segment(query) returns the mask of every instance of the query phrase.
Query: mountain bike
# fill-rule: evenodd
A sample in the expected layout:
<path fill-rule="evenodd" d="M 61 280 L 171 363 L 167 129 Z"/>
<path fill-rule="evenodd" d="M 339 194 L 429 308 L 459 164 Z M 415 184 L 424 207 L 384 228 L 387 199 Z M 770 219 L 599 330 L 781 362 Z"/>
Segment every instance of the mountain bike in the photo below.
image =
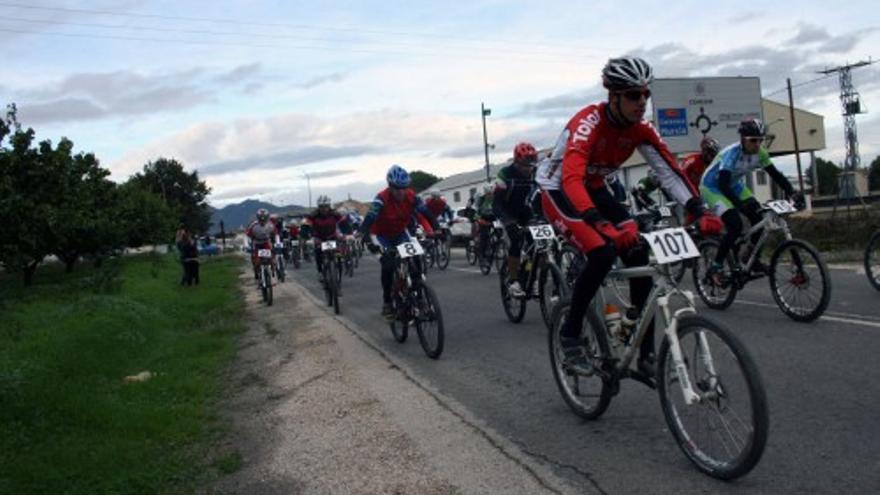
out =
<path fill-rule="evenodd" d="M 339 270 L 338 252 L 337 241 L 333 240 L 329 240 L 321 243 L 319 247 L 322 252 L 322 283 L 327 301 L 328 306 L 333 306 L 335 314 L 340 314 L 340 304 L 339 300 L 340 290 L 341 274 Z"/>
<path fill-rule="evenodd" d="M 810 322 L 820 317 L 828 307 L 831 293 L 831 279 L 825 263 L 816 248 L 806 241 L 794 238 L 784 217 L 797 211 L 789 201 L 775 200 L 767 203 L 762 210 L 763 219 L 754 225 L 738 240 L 725 261 L 723 270 L 717 280 L 713 280 L 707 273 L 716 256 L 721 241 L 710 239 L 699 243 L 700 257 L 694 262 L 693 279 L 697 292 L 705 303 L 712 309 L 725 309 L 732 304 L 738 291 L 744 288 L 749 282 L 768 276 L 773 299 L 785 315 L 798 322 Z M 774 233 L 780 233 L 783 240 L 775 246 L 770 257 L 770 263 L 766 270 L 756 270 L 763 264 L 760 260 L 761 253 Z M 764 229 L 747 259 L 741 265 L 740 258 L 748 251 L 745 247 L 752 235 L 760 230 Z"/>
<path fill-rule="evenodd" d="M 491 230 L 488 231 L 489 235 L 488 243 L 486 245 L 485 252 L 479 252 L 479 242 L 477 248 L 480 270 L 484 275 L 488 275 L 491 271 L 493 264 L 498 271 L 505 262 L 507 256 L 508 246 L 507 241 L 504 235 L 504 228 L 500 220 L 495 219 L 491 224 Z M 485 235 L 487 231 L 484 227 L 479 235 Z"/>
<path fill-rule="evenodd" d="M 257 251 L 257 256 L 259 260 L 259 265 L 258 288 L 261 293 L 263 301 L 270 307 L 273 303 L 273 284 L 272 279 L 274 271 L 273 262 L 273 254 L 272 249 L 268 249 L 268 243 L 265 248 L 259 248 Z"/>
<path fill-rule="evenodd" d="M 296 238 L 293 238 L 286 241 L 288 243 L 287 248 L 288 256 L 291 263 L 295 269 L 299 269 L 301 262 L 301 255 L 300 240 Z"/>
<path fill-rule="evenodd" d="M 657 391 L 667 425 L 683 453 L 699 470 L 713 477 L 728 480 L 745 475 L 759 462 L 767 441 L 769 422 L 766 395 L 760 374 L 752 356 L 736 335 L 721 323 L 697 314 L 692 293 L 678 289 L 667 264 L 700 255 L 684 229 L 677 228 L 644 234 L 646 241 L 639 248 L 651 247 L 657 260 L 646 266 L 614 269 L 607 276 L 615 278 L 653 277 L 654 285 L 640 314 L 631 319 L 606 320 L 602 315 L 605 304 L 604 290 L 599 291 L 586 312 L 581 337 L 582 351 L 593 367 L 587 371 L 568 365 L 560 346 L 560 333 L 573 303 L 568 298 L 555 307 L 552 318 L 553 328 L 548 337 L 550 359 L 555 381 L 564 400 L 574 413 L 586 419 L 597 419 L 606 411 L 612 398 L 619 393 L 621 380 L 631 378 Z M 632 368 L 631 364 L 653 319 L 664 335 L 658 354 L 655 377 Z M 684 305 L 676 310 L 669 304 L 674 299 Z"/>
<path fill-rule="evenodd" d="M 407 339 L 409 325 L 414 326 L 418 334 L 420 343 L 425 353 L 429 358 L 436 359 L 442 354 L 444 343 L 444 326 L 442 313 L 436 293 L 426 282 L 423 268 L 419 265 L 424 263 L 424 250 L 416 239 L 401 244 L 391 249 L 387 255 L 393 256 L 392 305 L 392 319 L 388 322 L 395 341 L 402 343 Z"/>
<path fill-rule="evenodd" d="M 528 230 L 524 234 L 524 244 L 520 259 L 520 266 L 517 279 L 525 294 L 521 297 L 516 297 L 510 294 L 508 285 L 509 269 L 507 262 L 503 263 L 499 275 L 501 298 L 505 313 L 511 322 L 518 323 L 522 321 L 526 312 L 527 300 L 538 299 L 543 321 L 547 327 L 551 328 L 551 316 L 553 307 L 569 292 L 560 268 L 554 264 L 550 255 L 552 243 L 556 237 L 550 224 L 538 223 L 528 226 Z"/>

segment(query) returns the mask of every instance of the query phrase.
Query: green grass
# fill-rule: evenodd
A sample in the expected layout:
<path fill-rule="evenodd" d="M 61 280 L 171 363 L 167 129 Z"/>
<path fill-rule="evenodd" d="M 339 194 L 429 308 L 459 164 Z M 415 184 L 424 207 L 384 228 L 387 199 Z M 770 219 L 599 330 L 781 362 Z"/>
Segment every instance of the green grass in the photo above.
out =
<path fill-rule="evenodd" d="M 202 261 L 200 287 L 183 288 L 178 285 L 180 269 L 173 256 L 128 257 L 115 268 L 112 263 L 98 270 L 85 266 L 66 276 L 58 266 L 39 269 L 33 287 L 22 289 L 18 278 L 6 275 L 0 281 L 0 493 L 96 494 L 101 493 L 189 493 L 218 473 L 235 469 L 235 458 L 211 460 L 211 445 L 222 426 L 216 415 L 215 399 L 221 394 L 223 371 L 233 356 L 236 336 L 240 334 L 243 305 L 237 287 L 240 262 L 236 257 Z M 158 374 L 146 382 L 125 384 L 122 378 L 147 370 Z"/>

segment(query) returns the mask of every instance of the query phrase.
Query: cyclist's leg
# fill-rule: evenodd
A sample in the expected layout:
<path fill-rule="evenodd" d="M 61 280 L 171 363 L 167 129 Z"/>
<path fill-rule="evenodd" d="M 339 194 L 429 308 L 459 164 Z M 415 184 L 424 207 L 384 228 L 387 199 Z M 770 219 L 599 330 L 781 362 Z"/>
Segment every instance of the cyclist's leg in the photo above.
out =
<path fill-rule="evenodd" d="M 630 279 L 630 294 L 632 302 L 641 314 L 653 285 L 652 277 L 640 277 Z M 627 252 L 621 254 L 621 259 L 627 267 L 643 266 L 648 264 L 649 260 L 649 255 L 647 249 L 632 249 Z M 646 334 L 641 344 L 639 360 L 652 359 L 654 354 L 654 320 L 652 319 L 649 323 Z"/>
<path fill-rule="evenodd" d="M 316 267 L 319 274 L 323 273 L 323 253 L 316 239 L 316 248 L 314 252 L 314 255 Z"/>
<path fill-rule="evenodd" d="M 486 252 L 488 249 L 491 224 L 484 222 L 479 222 L 479 255 L 481 258 L 485 257 Z"/>
<path fill-rule="evenodd" d="M 730 201 L 721 192 L 713 190 L 705 186 L 701 186 L 700 190 L 702 198 L 706 201 L 710 209 L 722 220 L 725 225 L 725 234 L 722 236 L 718 250 L 714 261 L 716 266 L 722 265 L 731 248 L 733 247 L 742 230 L 742 223 L 737 210 Z"/>
<path fill-rule="evenodd" d="M 508 282 L 512 282 L 518 280 L 518 274 L 522 244 L 522 230 L 518 224 L 513 223 L 506 226 L 505 227 L 510 242 L 507 254 L 508 258 L 508 274 L 509 278 Z"/>
<path fill-rule="evenodd" d="M 763 217 L 760 211 L 750 210 L 742 212 L 747 218 L 752 226 L 753 226 L 763 220 Z M 743 201 L 753 197 L 751 190 L 744 186 L 740 194 L 740 199 Z M 764 229 L 759 229 L 750 237 L 751 245 L 756 245 Z"/>
<path fill-rule="evenodd" d="M 561 191 L 546 191 L 542 196 L 544 214 L 557 230 L 569 235 L 569 239 L 577 248 L 586 253 L 589 260 L 584 270 L 578 275 L 573 288 L 569 315 L 561 332 L 563 339 L 579 338 L 582 328 L 582 321 L 589 305 L 612 266 L 616 255 L 614 248 L 609 244 L 590 226 L 576 216 Z"/>

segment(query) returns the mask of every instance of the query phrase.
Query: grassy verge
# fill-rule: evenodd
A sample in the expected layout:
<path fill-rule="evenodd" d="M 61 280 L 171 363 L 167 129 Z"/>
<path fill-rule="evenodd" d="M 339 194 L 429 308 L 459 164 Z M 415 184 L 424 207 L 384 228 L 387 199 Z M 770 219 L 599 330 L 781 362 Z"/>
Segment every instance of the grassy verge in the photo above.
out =
<path fill-rule="evenodd" d="M 208 466 L 211 439 L 219 427 L 213 403 L 220 391 L 223 367 L 233 358 L 235 337 L 241 330 L 242 302 L 237 289 L 240 259 L 231 257 L 202 261 L 201 286 L 186 288 L 177 285 L 181 270 L 174 257 L 145 255 L 108 263 L 100 269 L 82 266 L 72 275 L 63 275 L 59 266 L 39 270 L 33 287 L 21 289 L 17 278 L 5 276 L 0 281 L 0 450 L 0 493 L 189 493 L 218 470 Z M 145 382 L 125 383 L 122 378 L 148 370 L 155 375 Z"/>

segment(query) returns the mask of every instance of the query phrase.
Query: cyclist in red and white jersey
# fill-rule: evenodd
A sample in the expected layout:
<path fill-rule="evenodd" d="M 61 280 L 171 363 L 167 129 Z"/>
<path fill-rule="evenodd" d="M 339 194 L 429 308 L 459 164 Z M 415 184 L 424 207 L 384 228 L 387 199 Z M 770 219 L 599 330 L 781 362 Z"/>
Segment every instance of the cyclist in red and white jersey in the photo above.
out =
<path fill-rule="evenodd" d="M 582 323 L 586 310 L 618 254 L 627 266 L 647 265 L 649 255 L 645 249 L 631 249 L 639 243 L 638 227 L 626 208 L 613 198 L 605 184 L 606 176 L 613 173 L 637 150 L 644 157 L 665 191 L 675 200 L 684 205 L 706 234 L 717 234 L 721 228 L 721 221 L 706 210 L 696 190 L 679 168 L 674 157 L 653 126 L 644 117 L 651 93 L 647 86 L 653 81 L 653 70 L 644 60 L 634 57 L 610 59 L 603 70 L 603 85 L 608 91 L 608 101 L 587 106 L 575 114 L 563 130 L 549 159 L 542 161 L 535 179 L 543 190 L 542 205 L 545 215 L 574 245 L 587 254 L 589 262 L 575 282 L 569 316 L 562 329 L 561 342 L 567 363 L 588 373 L 593 367 L 583 352 L 584 346 L 581 337 Z M 639 368 L 647 373 L 653 373 L 653 323 L 640 348 Z M 651 277 L 631 279 L 631 298 L 639 309 L 645 302 L 652 286 Z"/>
<path fill-rule="evenodd" d="M 279 233 L 274 223 L 270 219 L 270 213 L 264 208 L 259 208 L 256 214 L 256 220 L 250 224 L 246 231 L 246 241 L 249 245 L 253 267 L 256 272 L 259 261 L 258 254 L 258 249 L 267 249 L 271 250 L 275 244 L 280 243 Z M 274 271 L 274 256 L 273 258 L 273 273 Z"/>

